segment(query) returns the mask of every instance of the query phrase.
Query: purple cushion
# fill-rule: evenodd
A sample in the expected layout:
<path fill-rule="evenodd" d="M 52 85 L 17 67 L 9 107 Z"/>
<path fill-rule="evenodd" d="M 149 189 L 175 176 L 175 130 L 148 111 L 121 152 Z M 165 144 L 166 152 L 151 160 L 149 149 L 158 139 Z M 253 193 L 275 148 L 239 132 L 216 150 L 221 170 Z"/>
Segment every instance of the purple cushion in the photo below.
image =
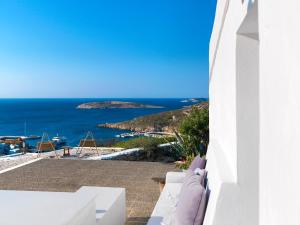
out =
<path fill-rule="evenodd" d="M 206 160 L 201 158 L 199 155 L 195 157 L 190 166 L 189 169 L 190 170 L 194 171 L 196 168 L 205 169 L 206 164 Z"/>
<path fill-rule="evenodd" d="M 206 170 L 197 168 L 194 172 L 194 174 L 196 174 L 202 176 L 201 184 L 205 189 L 206 187 L 207 173 L 207 171 Z"/>
<path fill-rule="evenodd" d="M 202 225 L 205 213 L 206 205 L 206 192 L 204 188 L 201 183 L 202 176 L 196 175 L 189 172 L 186 177 L 183 184 L 180 194 L 179 199 L 175 213 L 174 222 L 175 225 Z"/>
<path fill-rule="evenodd" d="M 183 181 L 183 185 L 185 182 L 189 182 L 185 180 L 187 180 L 191 179 L 192 176 L 197 175 L 200 183 L 204 188 L 205 177 L 206 179 L 207 173 L 205 170 L 201 170 L 201 173 L 196 174 L 195 172 L 196 170 L 195 171 L 189 170 L 187 170 L 186 173 L 186 175 Z"/>

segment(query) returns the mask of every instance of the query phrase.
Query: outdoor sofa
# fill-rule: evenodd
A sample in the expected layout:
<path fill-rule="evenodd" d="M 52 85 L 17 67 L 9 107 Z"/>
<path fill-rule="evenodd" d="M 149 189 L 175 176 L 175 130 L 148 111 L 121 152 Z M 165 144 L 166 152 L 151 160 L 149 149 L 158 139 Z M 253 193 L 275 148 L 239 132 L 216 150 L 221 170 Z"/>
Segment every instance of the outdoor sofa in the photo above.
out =
<path fill-rule="evenodd" d="M 148 221 L 147 225 L 202 225 L 204 219 L 206 207 L 208 199 L 208 191 L 206 188 L 206 171 L 204 170 L 206 161 L 198 157 L 192 164 L 189 169 L 189 170 L 181 172 L 168 172 L 166 176 L 166 183 L 164 188 Z"/>

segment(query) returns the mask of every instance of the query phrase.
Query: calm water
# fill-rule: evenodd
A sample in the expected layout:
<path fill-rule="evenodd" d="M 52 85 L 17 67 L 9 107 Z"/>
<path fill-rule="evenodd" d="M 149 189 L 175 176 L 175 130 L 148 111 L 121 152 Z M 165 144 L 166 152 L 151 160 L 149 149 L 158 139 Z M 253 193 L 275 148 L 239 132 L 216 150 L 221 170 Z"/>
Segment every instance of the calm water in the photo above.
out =
<path fill-rule="evenodd" d="M 118 122 L 132 119 L 139 116 L 156 113 L 169 110 L 178 109 L 192 103 L 182 103 L 180 99 L 0 99 L 0 136 L 9 135 L 41 135 L 46 131 L 51 138 L 57 134 L 67 137 L 69 145 L 77 145 L 80 139 L 85 137 L 87 131 L 93 131 L 94 137 L 100 140 L 107 140 L 115 137 L 118 134 L 125 132 L 113 129 L 97 128 L 96 124 Z M 106 109 L 80 110 L 76 108 L 79 104 L 92 101 L 104 101 L 107 100 L 116 100 L 137 102 L 154 105 L 164 106 L 166 108 L 156 109 Z"/>

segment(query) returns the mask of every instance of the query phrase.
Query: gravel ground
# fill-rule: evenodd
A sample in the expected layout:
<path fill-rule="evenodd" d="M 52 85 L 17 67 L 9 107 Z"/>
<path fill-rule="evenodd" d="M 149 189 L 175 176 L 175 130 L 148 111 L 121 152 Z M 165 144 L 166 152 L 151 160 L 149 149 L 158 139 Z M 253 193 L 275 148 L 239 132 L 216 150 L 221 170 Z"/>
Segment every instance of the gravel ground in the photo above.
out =
<path fill-rule="evenodd" d="M 159 187 L 157 180 L 165 177 L 167 171 L 178 171 L 174 163 L 120 161 L 108 160 L 69 160 L 43 159 L 28 165 L 0 174 L 0 189 L 9 190 L 49 191 L 70 192 L 76 192 L 81 186 L 118 187 L 122 187 L 126 189 L 126 197 L 127 219 L 126 225 L 146 225 L 160 194 Z"/>

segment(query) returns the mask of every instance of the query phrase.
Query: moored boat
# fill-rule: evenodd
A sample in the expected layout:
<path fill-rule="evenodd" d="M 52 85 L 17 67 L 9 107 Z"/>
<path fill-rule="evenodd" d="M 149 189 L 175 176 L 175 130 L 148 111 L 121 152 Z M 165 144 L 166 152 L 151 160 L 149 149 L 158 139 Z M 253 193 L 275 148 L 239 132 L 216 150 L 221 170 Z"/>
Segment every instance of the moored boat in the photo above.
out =
<path fill-rule="evenodd" d="M 67 142 L 67 138 L 65 137 L 61 137 L 58 135 L 54 137 L 53 136 L 52 140 L 56 147 L 60 147 L 66 144 Z"/>

